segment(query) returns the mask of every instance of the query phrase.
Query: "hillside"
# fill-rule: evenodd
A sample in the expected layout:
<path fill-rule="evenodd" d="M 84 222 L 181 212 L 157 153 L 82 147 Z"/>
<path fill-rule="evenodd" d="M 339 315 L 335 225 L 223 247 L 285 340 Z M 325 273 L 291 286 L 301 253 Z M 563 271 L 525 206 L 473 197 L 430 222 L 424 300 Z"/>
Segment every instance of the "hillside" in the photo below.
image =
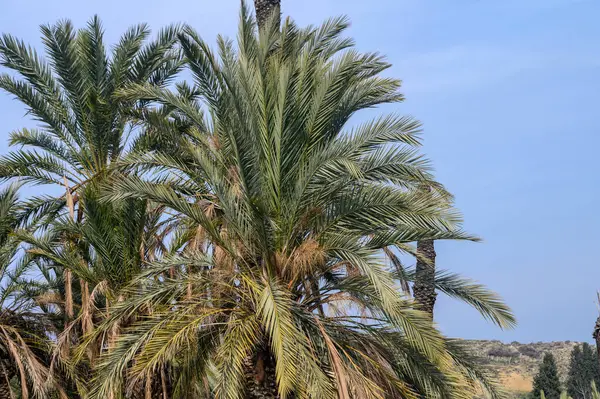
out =
<path fill-rule="evenodd" d="M 568 372 L 570 354 L 574 346 L 580 343 L 568 341 L 560 342 L 522 344 L 517 342 L 507 344 L 499 341 L 482 341 L 468 340 L 468 347 L 487 365 L 498 373 L 505 387 L 517 396 L 521 393 L 531 391 L 532 381 L 544 354 L 549 351 L 555 356 L 561 380 L 564 381 Z"/>

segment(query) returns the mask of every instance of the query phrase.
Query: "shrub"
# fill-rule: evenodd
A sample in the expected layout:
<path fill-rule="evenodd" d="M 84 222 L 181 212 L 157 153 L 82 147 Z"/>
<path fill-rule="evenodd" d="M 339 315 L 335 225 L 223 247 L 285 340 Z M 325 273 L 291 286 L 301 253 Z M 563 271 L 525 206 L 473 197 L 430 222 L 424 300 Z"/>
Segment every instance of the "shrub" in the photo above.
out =
<path fill-rule="evenodd" d="M 488 351 L 486 355 L 494 357 L 512 358 L 519 357 L 519 352 L 513 350 L 508 348 L 502 347 L 496 347 L 498 348 L 493 348 Z"/>
<path fill-rule="evenodd" d="M 540 352 L 532 346 L 522 346 L 518 348 L 518 352 L 523 355 L 526 356 L 533 358 L 537 358 L 540 356 Z"/>

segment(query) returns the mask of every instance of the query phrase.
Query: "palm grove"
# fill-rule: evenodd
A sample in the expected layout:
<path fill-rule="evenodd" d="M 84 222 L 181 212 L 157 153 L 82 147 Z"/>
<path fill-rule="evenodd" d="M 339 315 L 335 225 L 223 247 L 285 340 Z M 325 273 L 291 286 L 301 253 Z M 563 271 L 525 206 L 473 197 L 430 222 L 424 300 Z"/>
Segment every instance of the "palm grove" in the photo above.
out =
<path fill-rule="evenodd" d="M 380 74 L 391 66 L 377 53 L 359 53 L 345 35 L 346 18 L 332 18 L 319 26 L 299 27 L 290 18 L 280 23 L 278 1 L 256 1 L 258 28 L 250 11 L 242 5 L 236 42 L 220 36 L 213 48 L 192 27 L 176 25 L 163 28 L 152 40 L 147 25 L 132 26 L 114 46 L 104 42 L 102 23 L 93 17 L 85 28 L 76 30 L 68 20 L 40 28 L 45 55 L 7 33 L 0 39 L 0 87 L 23 104 L 38 127 L 15 130 L 9 140 L 12 150 L 0 159 L 0 175 L 6 183 L 0 195 L 0 248 L 2 309 L 0 313 L 0 398 L 402 398 L 470 398 L 482 389 L 494 398 L 502 395 L 495 382 L 457 341 L 444 337 L 430 319 L 433 306 L 418 301 L 420 288 L 434 298 L 436 290 L 466 302 L 503 329 L 515 325 L 511 312 L 497 296 L 470 280 L 435 268 L 430 253 L 410 245 L 437 240 L 476 240 L 461 229 L 461 217 L 452 205 L 452 197 L 433 177 L 428 160 L 420 154 L 420 122 L 394 113 L 351 127 L 347 121 L 362 109 L 402 101 L 399 81 Z M 417 270 L 401 263 L 399 254 L 415 256 Z M 192 76 L 187 82 L 178 74 L 185 70 Z M 410 284 L 414 282 L 416 302 L 411 299 Z M 18 196 L 21 189 L 37 195 Z"/>

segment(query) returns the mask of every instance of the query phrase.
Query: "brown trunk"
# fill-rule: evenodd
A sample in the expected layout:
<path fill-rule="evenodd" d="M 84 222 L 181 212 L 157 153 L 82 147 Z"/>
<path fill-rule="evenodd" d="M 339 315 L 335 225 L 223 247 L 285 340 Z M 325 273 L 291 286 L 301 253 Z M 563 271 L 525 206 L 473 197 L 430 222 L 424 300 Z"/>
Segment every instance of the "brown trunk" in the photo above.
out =
<path fill-rule="evenodd" d="M 73 320 L 74 312 L 73 298 L 72 283 L 72 273 L 70 269 L 64 269 L 65 299 L 65 314 L 66 318 L 65 327 Z M 74 202 L 73 198 L 66 176 L 64 178 L 64 183 L 66 191 L 66 203 L 69 210 L 70 217 L 74 220 L 75 217 Z M 67 354 L 70 349 L 70 339 L 68 339 L 64 349 Z"/>
<path fill-rule="evenodd" d="M 275 370 L 271 360 L 266 351 L 260 351 L 255 358 L 248 357 L 245 362 L 246 388 L 246 393 L 245 398 L 248 399 L 274 398 L 278 398 Z"/>
<path fill-rule="evenodd" d="M 137 381 L 132 388 L 129 396 L 126 396 L 131 399 L 162 399 L 162 393 L 156 390 L 156 382 L 151 378 L 145 378 L 147 379 Z"/>
<path fill-rule="evenodd" d="M 168 375 L 162 367 L 160 371 L 149 374 L 143 380 L 138 380 L 131 386 L 130 391 L 126 397 L 129 399 L 170 399 L 170 392 L 171 388 Z"/>
<path fill-rule="evenodd" d="M 128 395 L 126 395 L 126 398 L 131 399 L 162 399 L 162 393 L 156 390 L 157 386 L 156 381 L 152 378 L 144 378 L 146 379 L 136 381 Z"/>
<path fill-rule="evenodd" d="M 161 389 L 162 395 L 161 399 L 169 399 L 168 392 L 168 387 L 167 383 L 168 383 L 166 374 L 164 368 L 161 368 Z"/>
<path fill-rule="evenodd" d="M 4 377 L 0 381 L 0 399 L 12 399 L 14 398 L 12 394 L 11 389 L 8 383 Z"/>
<path fill-rule="evenodd" d="M 600 317 L 598 317 L 596 321 L 596 322 L 593 333 L 593 337 L 595 341 L 596 345 L 597 356 L 597 360 L 599 363 L 599 367 L 600 365 Z"/>
<path fill-rule="evenodd" d="M 93 303 L 91 302 L 90 295 L 89 286 L 88 282 L 83 279 L 80 279 L 81 295 L 81 302 L 82 312 L 84 312 L 82 320 L 82 329 L 84 334 L 88 334 L 92 332 L 93 329 L 92 310 Z"/>
<path fill-rule="evenodd" d="M 413 289 L 414 297 L 420 309 L 430 314 L 432 318 L 437 295 L 435 288 L 435 259 L 436 255 L 433 240 L 424 240 L 417 243 L 417 252 L 423 259 L 417 259 L 415 282 Z"/>
<path fill-rule="evenodd" d="M 67 320 L 71 321 L 74 315 L 73 302 L 72 279 L 72 274 L 69 269 L 65 269 L 64 273 L 65 285 L 65 309 Z"/>
<path fill-rule="evenodd" d="M 0 399 L 15 399 L 15 396 L 11 388 L 10 383 L 11 378 L 15 375 L 15 371 L 14 367 L 10 366 L 5 366 L 4 364 L 0 364 Z"/>
<path fill-rule="evenodd" d="M 277 13 L 278 16 L 280 16 L 280 6 L 281 0 L 254 0 L 257 21 L 258 23 L 259 29 L 262 29 L 273 13 Z M 278 25 L 279 24 L 280 17 L 277 21 Z"/>
<path fill-rule="evenodd" d="M 65 301 L 65 315 L 64 324 L 66 330 L 73 319 L 74 313 L 73 304 L 72 281 L 72 272 L 68 269 L 64 269 Z M 69 332 L 69 335 L 66 339 L 65 344 L 63 347 L 64 355 L 67 356 L 69 355 L 71 346 L 71 337 Z"/>
<path fill-rule="evenodd" d="M 145 399 L 146 396 L 145 383 L 144 381 L 138 380 L 131 389 L 131 394 L 130 392 L 129 398 L 134 399 Z"/>

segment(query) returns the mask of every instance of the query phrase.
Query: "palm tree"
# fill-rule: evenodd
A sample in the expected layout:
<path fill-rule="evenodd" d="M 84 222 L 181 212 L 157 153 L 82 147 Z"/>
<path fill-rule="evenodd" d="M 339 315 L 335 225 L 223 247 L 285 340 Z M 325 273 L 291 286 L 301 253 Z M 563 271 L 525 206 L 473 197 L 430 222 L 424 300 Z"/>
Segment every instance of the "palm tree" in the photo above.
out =
<path fill-rule="evenodd" d="M 110 169 L 110 165 L 116 161 L 130 148 L 134 148 L 144 141 L 136 137 L 136 130 L 128 122 L 128 111 L 136 103 L 119 101 L 113 94 L 128 84 L 150 83 L 160 86 L 168 85 L 183 65 L 174 46 L 178 31 L 178 26 L 171 26 L 161 31 L 155 40 L 143 45 L 150 32 L 145 24 L 130 27 L 108 57 L 103 39 L 104 32 L 100 20 L 94 16 L 86 28 L 76 31 L 70 21 L 40 27 L 48 60 L 43 60 L 32 47 L 6 33 L 0 41 L 0 64 L 15 72 L 0 74 L 0 88 L 13 95 L 26 106 L 28 112 L 40 124 L 38 129 L 21 129 L 11 133 L 9 143 L 20 148 L 0 159 L 0 178 L 5 179 L 17 178 L 27 183 L 57 185 L 67 189 L 66 196 L 35 196 L 26 204 L 29 211 L 22 214 L 23 222 L 40 221 L 38 217 L 45 216 L 51 221 L 66 208 L 75 208 L 80 197 L 79 191 L 90 182 L 103 179 Z"/>
<path fill-rule="evenodd" d="M 0 88 L 13 95 L 27 107 L 28 112 L 40 124 L 38 129 L 21 129 L 11 133 L 9 143 L 14 146 L 25 147 L 14 151 L 0 159 L 0 177 L 4 179 L 16 178 L 32 184 L 51 184 L 66 187 L 76 203 L 78 197 L 78 190 L 91 182 L 102 178 L 108 173 L 111 164 L 118 160 L 128 149 L 140 144 L 135 130 L 128 122 L 128 110 L 136 105 L 135 101 L 123 102 L 114 96 L 115 92 L 130 84 L 150 83 L 159 87 L 168 85 L 182 66 L 182 62 L 174 46 L 179 28 L 171 26 L 161 31 L 155 40 L 144 45 L 144 41 L 151 33 L 145 24 L 130 27 L 108 57 L 103 39 L 104 32 L 100 20 L 94 16 L 86 28 L 76 31 L 70 21 L 40 27 L 48 60 L 43 60 L 32 47 L 6 33 L 0 41 L 0 64 L 13 71 L 14 75 L 6 73 L 0 75 Z M 25 215 L 31 218 L 52 211 L 52 217 L 67 206 L 68 194 L 61 197 L 35 197 L 29 204 L 31 211 Z"/>
<path fill-rule="evenodd" d="M 150 83 L 160 87 L 167 85 L 182 67 L 182 62 L 174 47 L 179 27 L 172 26 L 162 30 L 154 41 L 143 45 L 150 32 L 146 25 L 136 25 L 126 32 L 108 57 L 103 39 L 104 32 L 100 20 L 94 16 L 86 28 L 76 31 L 70 21 L 40 27 L 48 61 L 44 60 L 34 49 L 10 35 L 4 34 L 0 42 L 0 63 L 16 74 L 0 74 L 0 87 L 20 100 L 39 124 L 38 129 L 22 129 L 11 133 L 10 144 L 21 147 L 0 159 L 0 179 L 18 178 L 26 183 L 59 185 L 66 189 L 66 194 L 61 196 L 36 196 L 28 200 L 21 216 L 22 223 L 46 224 L 67 211 L 75 218 L 75 210 L 85 187 L 92 182 L 102 181 L 110 172 L 111 164 L 118 160 L 128 149 L 142 145 L 144 141 L 136 137 L 136 130 L 128 122 L 128 110 L 135 105 L 135 101 L 125 103 L 114 97 L 116 91 L 129 84 Z M 67 314 L 72 317 L 72 293 L 69 270 L 65 270 Z M 78 212 L 77 220 L 81 220 L 82 212 Z"/>
<path fill-rule="evenodd" d="M 134 26 L 127 31 L 109 53 L 104 42 L 104 31 L 99 18 L 93 17 L 84 29 L 75 30 L 70 20 L 40 27 L 47 59 L 20 40 L 6 33 L 0 40 L 0 64 L 14 72 L 0 74 L 0 87 L 23 103 L 39 125 L 37 129 L 20 129 L 10 134 L 10 144 L 19 148 L 0 158 L 0 178 L 6 180 L 15 178 L 34 185 L 52 185 L 62 187 L 64 195 L 39 195 L 28 199 L 23 205 L 24 211 L 19 213 L 19 225 L 37 227 L 45 231 L 59 220 L 65 225 L 65 217 L 81 224 L 96 201 L 86 204 L 88 194 L 96 197 L 96 191 L 118 172 L 113 166 L 127 151 L 148 145 L 148 139 L 139 136 L 137 128 L 128 121 L 138 102 L 134 100 L 125 102 L 114 94 L 127 85 L 147 83 L 159 87 L 167 86 L 184 65 L 175 46 L 180 27 L 170 26 L 160 31 L 155 39 L 145 43 L 150 34 L 148 26 L 144 24 Z M 37 266 L 48 269 L 40 271 L 47 280 L 63 281 L 63 286 L 51 294 L 61 296 L 54 299 L 54 309 L 59 306 L 64 319 L 64 330 L 75 334 L 73 323 L 81 318 L 75 310 L 83 311 L 90 302 L 97 281 L 99 268 L 87 270 L 95 262 L 87 260 L 76 265 L 46 257 L 50 250 L 61 244 L 60 254 L 69 254 L 71 260 L 86 253 L 86 245 L 94 249 L 94 243 L 85 242 L 86 238 L 62 228 L 51 228 L 50 236 L 45 236 L 47 247 L 37 247 L 38 254 Z M 107 271 L 111 276 L 104 275 L 102 281 L 110 283 L 132 276 L 137 269 L 127 270 L 122 267 Z M 102 218 L 113 220 L 120 210 L 104 207 Z M 147 202 L 135 200 L 128 204 L 135 209 L 143 208 Z M 41 245 L 39 236 L 30 234 L 30 244 Z M 63 342 L 68 349 L 74 337 L 69 335 Z M 120 286 L 116 284 L 110 287 L 114 293 Z M 51 235 L 60 232 L 60 237 Z M 73 279 L 73 272 L 79 281 Z"/>
<path fill-rule="evenodd" d="M 414 309 L 413 303 L 396 289 L 397 270 L 386 267 L 383 249 L 411 250 L 408 244 L 421 239 L 473 239 L 460 230 L 461 217 L 450 207 L 428 169 L 428 162 L 418 153 L 420 124 L 407 116 L 387 115 L 347 131 L 346 122 L 358 111 L 381 104 L 402 101 L 397 80 L 379 76 L 389 66 L 379 54 L 362 54 L 352 49 L 352 40 L 340 36 L 348 24 L 344 18 L 331 19 L 318 28 L 301 29 L 288 19 L 280 31 L 272 28 L 257 38 L 255 22 L 243 6 L 236 52 L 232 42 L 220 37 L 218 58 L 190 27 L 180 39 L 196 84 L 192 88 L 181 85 L 176 93 L 143 84 L 120 91 L 125 101 L 141 99 L 153 105 L 139 115 L 149 130 L 160 134 L 177 149 L 128 154 L 123 164 L 143 173 L 115 181 L 111 192 L 104 194 L 109 202 L 141 197 L 162 204 L 181 216 L 197 233 L 195 245 L 156 260 L 123 291 L 125 299 L 114 307 L 109 318 L 89 339 L 100 336 L 125 317 L 141 313 L 147 315 L 129 327 L 100 359 L 90 398 L 104 398 L 129 388 L 158 370 L 171 370 L 171 398 L 201 397 L 232 398 L 272 397 L 373 398 L 472 397 L 473 382 L 481 379 L 494 394 L 494 387 L 455 342 L 445 339 L 433 326 L 427 314 Z M 515 320 L 498 297 L 472 285 L 462 291 L 476 296 L 478 308 L 502 325 L 511 325 Z M 449 279 L 458 285 L 453 292 L 460 297 L 462 281 Z M 424 185 L 437 188 L 428 193 L 420 188 Z"/>
<path fill-rule="evenodd" d="M 436 255 L 435 248 L 433 240 L 422 240 L 417 243 L 417 252 L 416 277 L 414 282 L 413 291 L 414 298 L 420 309 L 430 314 L 433 320 L 433 313 L 437 295 L 435 288 L 434 278 L 436 271 L 436 265 L 435 261 Z M 254 0 L 257 21 L 259 28 L 265 28 L 270 17 L 274 18 L 274 22 L 279 28 L 280 20 L 280 0 Z"/>

